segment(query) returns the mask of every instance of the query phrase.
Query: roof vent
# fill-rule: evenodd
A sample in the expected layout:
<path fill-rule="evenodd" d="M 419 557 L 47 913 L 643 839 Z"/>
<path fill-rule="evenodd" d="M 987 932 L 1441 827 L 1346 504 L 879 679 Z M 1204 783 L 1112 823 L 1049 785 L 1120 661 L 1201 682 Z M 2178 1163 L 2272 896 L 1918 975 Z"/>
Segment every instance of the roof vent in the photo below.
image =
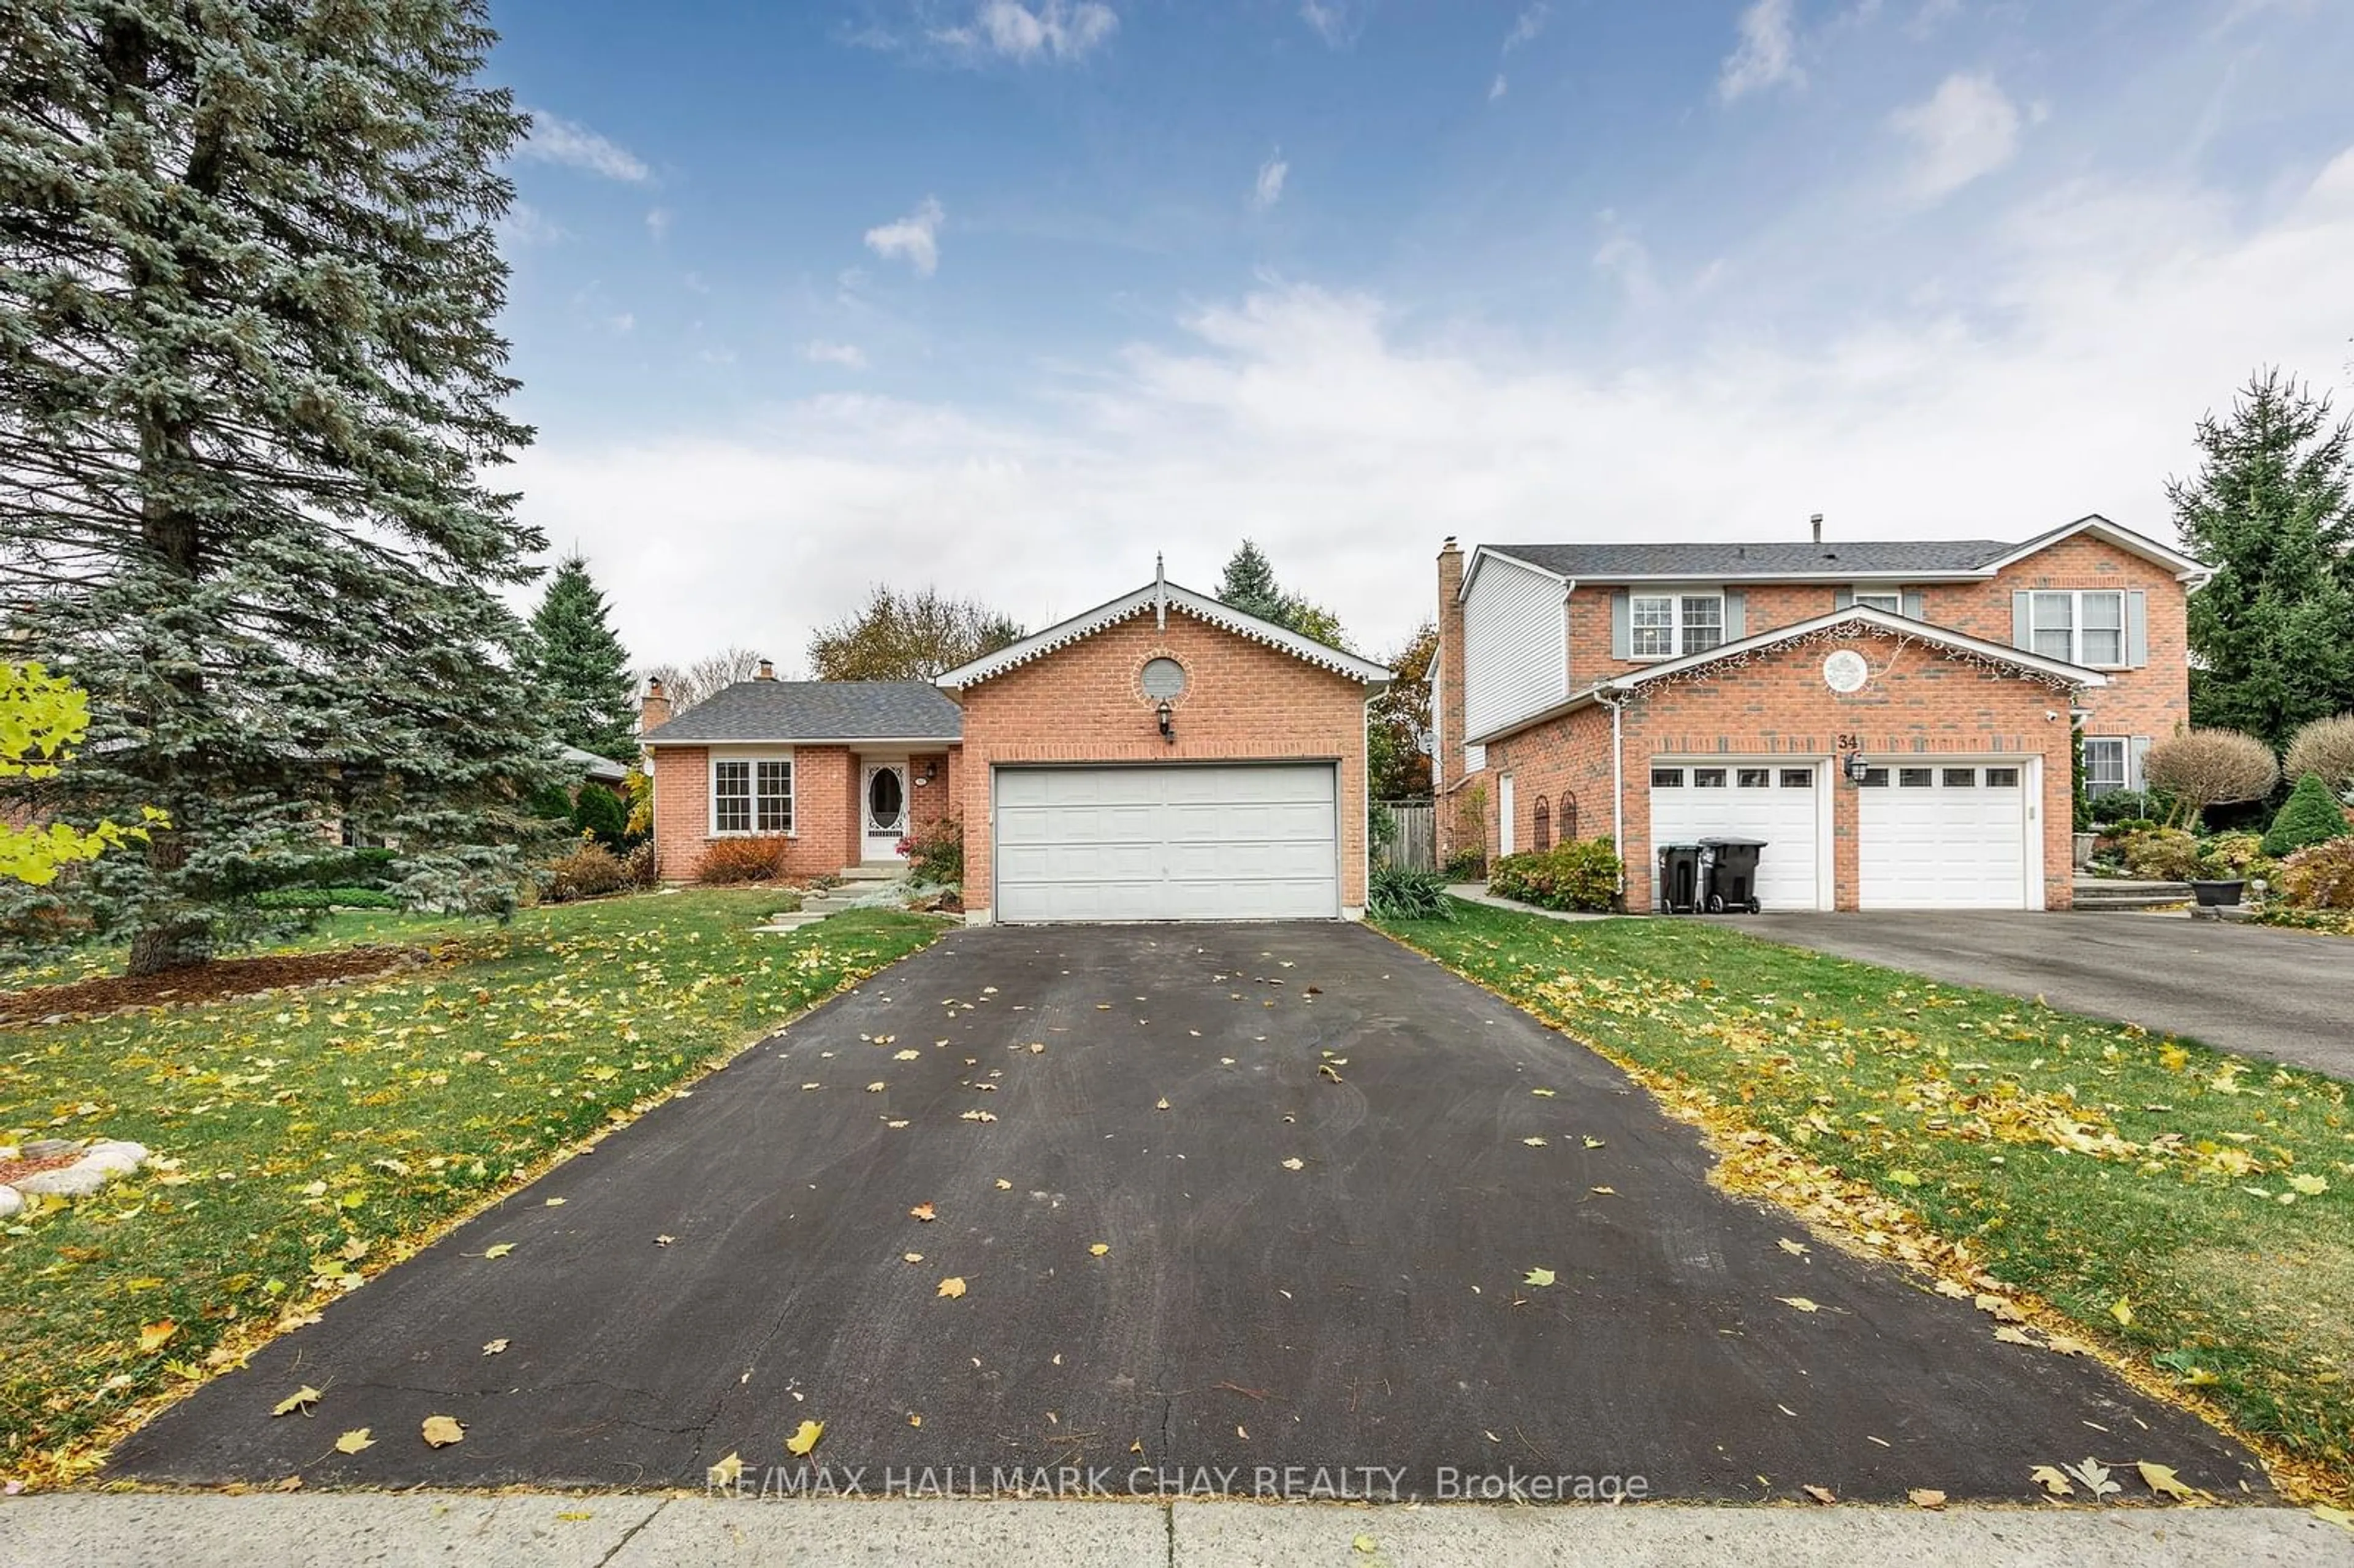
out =
<path fill-rule="evenodd" d="M 1817 513 L 1810 515 L 1810 526 L 1812 542 L 1819 546 L 1823 541 L 1823 528 L 1824 514 Z"/>

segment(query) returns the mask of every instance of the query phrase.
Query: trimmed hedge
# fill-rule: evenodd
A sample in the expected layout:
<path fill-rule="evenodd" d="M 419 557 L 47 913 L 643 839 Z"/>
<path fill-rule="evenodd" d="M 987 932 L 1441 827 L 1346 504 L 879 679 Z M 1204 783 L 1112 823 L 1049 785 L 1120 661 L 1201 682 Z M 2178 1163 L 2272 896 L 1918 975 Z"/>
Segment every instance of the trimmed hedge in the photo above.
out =
<path fill-rule="evenodd" d="M 2345 836 L 2305 847 L 2286 858 L 2282 866 L 2279 882 L 2290 903 L 2297 908 L 2323 910 L 2354 910 L 2354 836 Z"/>
<path fill-rule="evenodd" d="M 1545 909 L 1607 911 L 1618 894 L 1622 865 L 1608 838 L 1565 842 L 1548 851 L 1517 853 L 1498 859 L 1490 867 L 1488 886 L 1491 894 Z"/>

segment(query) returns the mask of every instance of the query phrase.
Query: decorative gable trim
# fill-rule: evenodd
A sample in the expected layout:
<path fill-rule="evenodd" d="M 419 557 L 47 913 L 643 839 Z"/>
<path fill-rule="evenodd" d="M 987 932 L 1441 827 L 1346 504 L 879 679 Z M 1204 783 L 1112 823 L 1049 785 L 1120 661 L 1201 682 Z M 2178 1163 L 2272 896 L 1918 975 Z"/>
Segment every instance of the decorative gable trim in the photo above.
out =
<path fill-rule="evenodd" d="M 1868 607 L 1852 606 L 1597 683 L 1558 704 L 1469 739 L 1468 744 L 1485 746 L 1594 704 L 1621 704 L 1640 694 L 1647 685 L 1707 679 L 1740 667 L 1758 653 L 1819 642 L 1846 641 L 1874 631 L 1936 649 L 1946 658 L 2003 671 L 2069 692 L 2109 684 L 2108 677 L 2098 672 Z"/>
<path fill-rule="evenodd" d="M 963 689 L 1012 671 L 1150 610 L 1164 627 L 1168 611 L 1176 610 L 1226 631 L 1288 653 L 1302 662 L 1377 688 L 1388 685 L 1393 673 L 1386 667 L 1329 646 L 1175 584 L 1158 574 L 1154 582 L 939 676 L 936 684 L 951 691 Z"/>

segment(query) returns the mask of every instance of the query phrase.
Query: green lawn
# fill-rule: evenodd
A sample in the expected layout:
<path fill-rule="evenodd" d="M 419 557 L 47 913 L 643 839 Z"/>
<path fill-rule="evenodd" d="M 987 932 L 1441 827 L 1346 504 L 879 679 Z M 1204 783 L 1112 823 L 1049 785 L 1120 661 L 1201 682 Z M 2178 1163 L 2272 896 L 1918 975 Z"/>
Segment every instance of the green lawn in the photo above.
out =
<path fill-rule="evenodd" d="M 176 1167 L 121 1180 L 96 1198 L 27 1213 L 0 1237 L 0 1478 L 58 1480 L 88 1466 L 101 1437 L 134 1406 L 190 1383 L 296 1314 L 376 1274 L 457 1218 L 520 1181 L 552 1153 L 767 1033 L 792 1014 L 930 941 L 943 923 L 894 912 L 848 911 L 789 937 L 753 935 L 751 922 L 794 901 L 789 893 L 700 889 L 526 910 L 509 927 L 371 914 L 340 916 L 305 943 L 434 938 L 455 944 L 455 961 L 384 980 L 67 1024 L 0 1031 L 0 1141 L 100 1135 L 139 1140 Z"/>
<path fill-rule="evenodd" d="M 1719 1132 L 1763 1132 L 1910 1209 L 1929 1234 L 1965 1245 L 1989 1275 L 2040 1296 L 2119 1355 L 2218 1404 L 2244 1431 L 2272 1441 L 2342 1498 L 2354 1471 L 2354 1131 L 2344 1083 L 2000 996 L 1764 942 L 1712 923 L 1659 919 L 1564 922 L 1458 903 L 1458 920 L 1389 925 L 1392 934 L 1703 1106 Z"/>

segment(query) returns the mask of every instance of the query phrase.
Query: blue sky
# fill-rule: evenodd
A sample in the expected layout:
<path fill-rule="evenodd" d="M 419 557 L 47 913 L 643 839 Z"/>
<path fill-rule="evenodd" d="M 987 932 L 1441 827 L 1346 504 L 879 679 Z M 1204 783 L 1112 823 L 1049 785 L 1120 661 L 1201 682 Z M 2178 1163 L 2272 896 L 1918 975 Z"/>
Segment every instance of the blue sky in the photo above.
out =
<path fill-rule="evenodd" d="M 978 594 L 1034 626 L 1127 590 L 1165 550 L 1172 576 L 1204 588 L 1245 533 L 1377 652 L 1430 611 L 1430 557 L 1447 533 L 1475 541 L 1792 536 L 1818 509 L 1846 536 L 2024 535 L 2092 509 L 2163 535 L 2163 479 L 2189 464 L 2190 422 L 2262 362 L 2345 387 L 2354 310 L 2343 283 L 2354 249 L 2354 7 L 2328 0 L 843 0 L 557 4 L 496 3 L 494 72 L 538 118 L 507 237 L 521 411 L 542 433 L 518 474 L 530 516 L 592 557 L 634 652 L 650 662 L 741 642 L 797 664 L 812 624 L 841 615 L 875 579 Z"/>

